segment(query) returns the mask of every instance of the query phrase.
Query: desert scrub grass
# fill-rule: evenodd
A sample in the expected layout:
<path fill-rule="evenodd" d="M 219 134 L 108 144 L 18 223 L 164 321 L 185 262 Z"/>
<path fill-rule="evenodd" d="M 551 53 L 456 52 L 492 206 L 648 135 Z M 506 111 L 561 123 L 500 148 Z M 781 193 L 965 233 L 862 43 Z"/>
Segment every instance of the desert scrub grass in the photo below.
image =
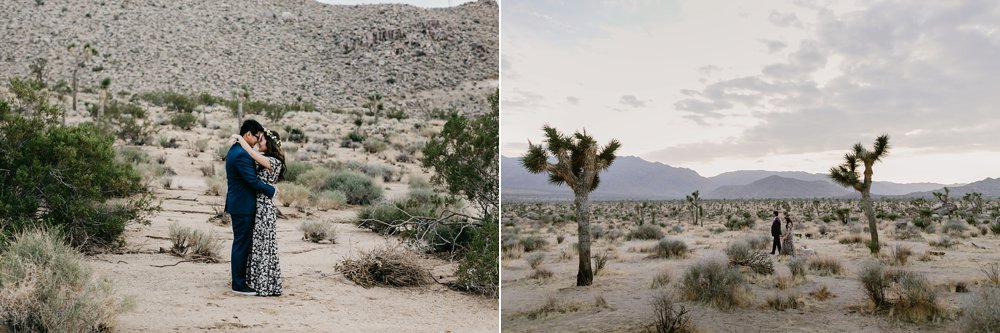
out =
<path fill-rule="evenodd" d="M 525 260 L 529 265 L 532 269 L 537 269 L 544 259 L 545 255 L 542 253 L 532 253 L 525 258 Z"/>
<path fill-rule="evenodd" d="M 651 249 L 648 250 L 652 252 L 649 258 L 682 258 L 690 251 L 684 241 L 665 238 L 659 240 L 657 244 Z"/>
<path fill-rule="evenodd" d="M 323 189 L 326 184 L 326 179 L 332 175 L 333 171 L 325 167 L 320 166 L 317 166 L 309 168 L 297 176 L 293 182 L 308 187 L 313 191 L 319 191 Z"/>
<path fill-rule="evenodd" d="M 929 239 L 927 244 L 934 247 L 945 248 L 949 248 L 959 243 L 955 241 L 948 236 L 944 235 L 937 236 L 939 237 Z"/>
<path fill-rule="evenodd" d="M 832 292 L 831 293 L 826 285 L 821 285 L 819 289 L 818 289 L 808 294 L 817 300 L 822 301 L 835 296 Z"/>
<path fill-rule="evenodd" d="M 995 287 L 1000 287 L 1000 263 L 989 263 L 981 266 L 980 269 L 983 272 L 987 279 L 985 282 Z"/>
<path fill-rule="evenodd" d="M 806 275 L 806 268 L 807 260 L 802 257 L 796 257 L 788 261 L 788 266 L 793 278 L 798 279 L 805 279 Z"/>
<path fill-rule="evenodd" d="M 310 194 L 309 189 L 304 186 L 286 182 L 277 184 L 279 191 L 277 197 L 281 201 L 283 206 L 288 207 L 293 205 L 299 207 L 309 202 L 309 196 Z"/>
<path fill-rule="evenodd" d="M 104 332 L 117 330 L 117 316 L 133 308 L 132 300 L 120 298 L 115 295 L 111 280 L 94 274 L 93 269 L 84 262 L 82 255 L 62 241 L 63 237 L 56 232 L 41 230 L 29 230 L 16 235 L 0 255 L 0 318 L 0 330 L 15 332 Z"/>
<path fill-rule="evenodd" d="M 168 227 L 168 231 L 172 244 L 171 253 L 177 256 L 190 259 L 194 261 L 214 263 L 220 262 L 221 258 L 220 251 L 222 247 L 222 242 L 215 232 L 193 229 L 181 226 L 175 222 Z"/>
<path fill-rule="evenodd" d="M 584 306 L 576 302 L 562 301 L 559 300 L 553 296 L 549 296 L 544 304 L 537 309 L 523 312 L 514 313 L 510 318 L 513 319 L 526 318 L 530 320 L 534 320 L 544 318 L 552 314 L 562 314 L 575 312 L 583 310 Z"/>
<path fill-rule="evenodd" d="M 411 176 L 408 181 L 408 185 L 410 189 L 432 189 L 430 182 L 426 178 L 420 177 Z"/>
<path fill-rule="evenodd" d="M 661 269 L 654 277 L 651 283 L 650 288 L 655 289 L 668 286 L 672 280 L 672 276 L 669 270 L 665 269 Z"/>
<path fill-rule="evenodd" d="M 963 233 L 968 230 L 968 224 L 961 220 L 953 219 L 943 224 L 940 229 L 942 234 L 946 234 L 955 237 L 964 237 Z"/>
<path fill-rule="evenodd" d="M 767 252 L 753 248 L 750 243 L 742 239 L 738 239 L 729 243 L 724 251 L 729 259 L 729 262 L 734 265 L 747 267 L 757 274 L 769 275 L 774 273 L 774 267 L 770 257 Z"/>
<path fill-rule="evenodd" d="M 334 173 L 325 179 L 323 189 L 328 190 L 338 190 L 344 193 L 347 198 L 347 203 L 354 205 L 368 205 L 377 202 L 382 199 L 383 193 L 382 188 L 376 185 L 372 178 L 357 172 L 348 171 L 346 172 L 338 172 Z"/>
<path fill-rule="evenodd" d="M 205 181 L 207 186 L 206 195 L 221 196 L 227 192 L 227 181 L 221 177 L 215 176 L 211 176 L 209 177 L 205 177 Z"/>
<path fill-rule="evenodd" d="M 920 274 L 913 272 L 900 273 L 896 283 L 899 285 L 894 289 L 897 294 L 897 298 L 892 305 L 892 314 L 897 318 L 906 321 L 919 323 L 933 321 L 942 316 L 944 312 L 942 308 L 937 302 L 937 295 L 935 290 L 926 277 Z"/>
<path fill-rule="evenodd" d="M 316 220 L 312 220 L 308 221 L 305 221 L 300 224 L 299 230 L 303 232 L 303 240 L 309 241 L 315 243 L 319 243 L 327 239 L 331 244 L 336 244 L 336 232 L 334 226 L 327 222 Z"/>
<path fill-rule="evenodd" d="M 799 296 L 795 294 L 787 292 L 778 292 L 773 295 L 767 299 L 767 305 L 773 309 L 780 311 L 783 311 L 787 309 L 798 309 L 802 304 L 799 300 Z"/>
<path fill-rule="evenodd" d="M 659 239 L 664 237 L 663 233 L 660 227 L 655 225 L 647 224 L 645 225 L 639 226 L 632 229 L 629 233 L 627 237 L 628 240 L 654 240 Z"/>
<path fill-rule="evenodd" d="M 842 265 L 839 260 L 834 257 L 826 256 L 817 256 L 809 259 L 808 264 L 809 269 L 816 272 L 819 276 L 837 275 L 841 274 L 844 270 Z"/>
<path fill-rule="evenodd" d="M 508 246 L 503 246 L 502 257 L 505 260 L 513 260 L 520 259 L 523 255 L 525 251 L 523 245 L 519 244 L 515 244 Z"/>
<path fill-rule="evenodd" d="M 523 248 L 525 252 L 531 252 L 540 250 L 544 250 L 549 245 L 548 241 L 543 238 L 536 236 L 529 236 L 520 239 L 520 244 Z"/>
<path fill-rule="evenodd" d="M 752 297 L 741 272 L 737 268 L 727 265 L 724 261 L 712 259 L 700 261 L 689 267 L 683 277 L 679 288 L 684 298 L 688 300 L 708 304 L 720 309 L 729 309 L 735 306 L 741 306 L 747 304 Z"/>
<path fill-rule="evenodd" d="M 374 286 L 405 287 L 426 285 L 433 280 L 430 273 L 420 265 L 416 255 L 399 247 L 379 247 L 342 261 L 335 266 L 336 271 L 340 272 L 348 279 L 365 288 L 370 288 Z"/>
<path fill-rule="evenodd" d="M 342 191 L 323 191 L 316 195 L 313 201 L 313 206 L 322 211 L 326 211 L 332 209 L 338 209 L 345 208 L 347 204 L 347 197 Z"/>
<path fill-rule="evenodd" d="M 970 299 L 963 304 L 961 312 L 962 316 L 960 320 L 963 332 L 1000 332 L 1000 287 L 990 286 L 981 289 Z"/>
<path fill-rule="evenodd" d="M 553 277 L 554 273 L 546 268 L 544 267 L 539 267 L 535 269 L 534 269 L 533 273 L 529 277 L 530 279 L 541 280 L 545 280 Z"/>
<path fill-rule="evenodd" d="M 858 277 L 861 284 L 867 297 L 877 309 L 885 309 L 890 305 L 886 294 L 891 281 L 887 275 L 883 265 L 877 261 L 870 260 L 862 263 Z"/>
<path fill-rule="evenodd" d="M 655 318 L 652 324 L 645 330 L 646 332 L 667 333 L 688 333 L 697 331 L 691 322 L 689 316 L 689 311 L 682 305 L 675 305 L 673 293 L 663 292 L 656 295 L 651 302 Z"/>
<path fill-rule="evenodd" d="M 897 245 L 890 248 L 890 252 L 889 256 L 892 264 L 895 265 L 906 265 L 908 259 L 913 253 L 910 247 L 903 245 Z"/>
<path fill-rule="evenodd" d="M 285 180 L 289 182 L 293 182 L 298 183 L 298 178 L 302 175 L 311 170 L 312 170 L 313 166 L 307 163 L 292 160 L 288 160 L 286 164 L 285 176 Z"/>

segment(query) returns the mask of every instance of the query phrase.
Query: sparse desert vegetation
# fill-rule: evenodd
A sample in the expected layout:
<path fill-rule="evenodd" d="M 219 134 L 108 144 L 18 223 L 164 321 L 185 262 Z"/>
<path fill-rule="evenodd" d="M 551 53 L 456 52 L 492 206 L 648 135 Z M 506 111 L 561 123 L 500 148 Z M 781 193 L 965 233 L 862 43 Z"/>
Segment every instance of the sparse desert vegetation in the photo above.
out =
<path fill-rule="evenodd" d="M 815 322 L 828 322 L 850 330 L 865 329 L 843 319 L 843 308 L 857 309 L 857 322 L 883 322 L 900 332 L 918 329 L 961 330 L 965 327 L 989 327 L 992 309 L 987 302 L 965 302 L 977 297 L 991 297 L 988 287 L 1000 282 L 1000 258 L 988 251 L 1000 247 L 1000 237 L 991 231 L 983 236 L 978 226 L 990 226 L 996 222 L 979 222 L 975 227 L 967 221 L 993 221 L 1000 216 L 1000 200 L 985 198 L 982 202 L 962 201 L 953 209 L 934 212 L 935 200 L 878 198 L 871 201 L 882 245 L 876 256 L 866 244 L 870 235 L 860 201 L 841 199 L 777 200 L 701 200 L 700 225 L 694 225 L 689 201 L 600 201 L 592 203 L 591 246 L 600 254 L 613 252 L 589 289 L 571 293 L 561 289 L 575 284 L 577 271 L 577 227 L 572 202 L 504 202 L 502 223 L 504 290 L 502 325 L 515 331 L 543 327 L 576 327 L 570 320 L 590 301 L 589 290 L 600 291 L 618 313 L 593 312 L 605 329 L 653 330 L 651 314 L 660 313 L 652 305 L 660 292 L 672 292 L 674 310 L 683 305 L 692 326 L 705 331 L 723 331 L 746 323 L 730 317 L 753 318 L 755 325 L 766 325 L 776 319 L 803 327 L 815 327 Z M 771 210 L 787 211 L 798 224 L 794 233 L 798 256 L 772 256 L 769 229 Z M 524 312 L 545 301 L 541 295 L 555 295 L 561 304 L 579 304 L 581 309 L 574 312 L 549 311 L 546 315 L 533 320 L 505 314 Z M 685 244 L 686 251 L 670 252 L 668 244 Z M 866 271 L 867 263 L 877 263 L 881 273 Z M 810 312 L 810 320 L 796 319 L 797 312 Z M 949 247 L 939 246 L 941 237 L 949 239 Z M 869 285 L 875 298 L 865 295 Z M 737 222 L 745 227 L 726 227 Z M 951 224 L 965 223 L 965 229 Z"/>

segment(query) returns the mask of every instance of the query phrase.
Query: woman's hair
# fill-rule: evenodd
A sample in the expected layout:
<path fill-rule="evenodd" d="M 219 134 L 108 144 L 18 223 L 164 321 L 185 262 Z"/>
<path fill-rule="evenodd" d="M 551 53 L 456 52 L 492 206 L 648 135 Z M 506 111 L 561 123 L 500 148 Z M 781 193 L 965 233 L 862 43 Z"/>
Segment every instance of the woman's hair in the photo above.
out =
<path fill-rule="evenodd" d="M 281 161 L 282 167 L 277 179 L 278 182 L 284 180 L 284 174 L 286 169 L 285 156 L 280 146 L 280 135 L 275 131 L 265 129 L 264 132 L 266 136 L 266 151 L 262 153 L 267 156 L 276 158 Z"/>

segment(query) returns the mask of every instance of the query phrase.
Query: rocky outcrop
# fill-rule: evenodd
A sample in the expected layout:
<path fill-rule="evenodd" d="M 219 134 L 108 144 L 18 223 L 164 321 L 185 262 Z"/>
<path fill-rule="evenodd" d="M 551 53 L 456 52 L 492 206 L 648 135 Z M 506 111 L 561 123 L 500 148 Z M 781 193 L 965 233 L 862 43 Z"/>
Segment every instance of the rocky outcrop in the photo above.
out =
<path fill-rule="evenodd" d="M 404 5 L 329 5 L 309 0 L 230 0 L 208 1 L 184 0 L 106 0 L 57 2 L 0 1 L 0 72 L 8 76 L 28 76 L 30 63 L 37 58 L 48 59 L 47 82 L 69 81 L 72 64 L 66 46 L 90 43 L 100 52 L 81 73 L 82 87 L 95 87 L 102 78 L 111 77 L 113 93 L 133 93 L 160 90 L 173 90 L 188 93 L 206 92 L 230 98 L 242 85 L 250 89 L 253 98 L 278 102 L 293 102 L 299 97 L 322 107 L 344 109 L 360 108 L 372 91 L 382 94 L 387 108 L 413 113 L 453 109 L 470 114 L 489 111 L 484 97 L 498 86 L 498 7 L 495 1 L 483 0 L 450 8 L 427 9 Z"/>

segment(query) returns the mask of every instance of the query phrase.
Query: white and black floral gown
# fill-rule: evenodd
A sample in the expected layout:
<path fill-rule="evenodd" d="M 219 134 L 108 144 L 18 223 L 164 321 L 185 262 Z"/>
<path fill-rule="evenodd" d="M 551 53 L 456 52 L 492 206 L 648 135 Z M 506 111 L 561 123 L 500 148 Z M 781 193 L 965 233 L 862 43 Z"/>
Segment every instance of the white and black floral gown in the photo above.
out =
<path fill-rule="evenodd" d="M 248 285 L 256 291 L 258 296 L 277 296 L 282 294 L 280 269 L 277 248 L 275 231 L 276 225 L 276 210 L 273 200 L 262 193 L 258 193 L 256 199 L 256 211 L 251 253 L 247 280 Z M 257 176 L 264 182 L 274 185 L 283 167 L 281 161 L 273 157 L 266 157 L 270 162 L 273 172 L 262 167 L 258 167 Z"/>

